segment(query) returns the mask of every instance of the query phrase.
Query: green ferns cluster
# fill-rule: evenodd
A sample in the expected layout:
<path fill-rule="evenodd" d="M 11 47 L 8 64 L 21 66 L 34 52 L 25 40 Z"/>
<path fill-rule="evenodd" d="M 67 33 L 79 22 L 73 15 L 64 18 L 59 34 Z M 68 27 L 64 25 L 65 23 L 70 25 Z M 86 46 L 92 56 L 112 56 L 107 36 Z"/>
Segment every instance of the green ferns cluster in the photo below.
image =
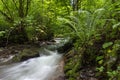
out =
<path fill-rule="evenodd" d="M 73 58 L 71 58 L 67 59 L 66 63 L 67 63 L 64 68 L 66 76 L 67 79 L 68 77 L 68 80 L 78 80 L 77 77 L 79 78 L 80 74 L 79 70 L 81 66 L 81 61 L 80 63 L 81 59 L 80 61 L 81 57 L 81 55 L 79 54 L 77 54 L 73 51 L 75 50 L 70 50 L 72 51 L 68 52 L 68 56 L 67 54 L 66 58 L 71 56 L 72 54 Z M 73 57 L 73 55 L 74 55 L 74 56 Z"/>

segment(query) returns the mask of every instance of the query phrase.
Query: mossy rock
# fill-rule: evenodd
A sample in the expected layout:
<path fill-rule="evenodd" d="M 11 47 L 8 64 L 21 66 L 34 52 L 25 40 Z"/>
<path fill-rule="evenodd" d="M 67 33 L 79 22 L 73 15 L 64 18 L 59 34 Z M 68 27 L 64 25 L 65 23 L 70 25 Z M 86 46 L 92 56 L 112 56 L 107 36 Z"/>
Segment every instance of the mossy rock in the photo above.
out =
<path fill-rule="evenodd" d="M 76 73 L 72 70 L 69 70 L 66 74 L 66 76 L 72 76 L 72 78 L 75 74 Z"/>
<path fill-rule="evenodd" d="M 71 77 L 70 76 L 69 80 L 77 80 L 75 78 Z"/>
<path fill-rule="evenodd" d="M 15 55 L 11 61 L 12 62 L 17 62 L 24 61 L 31 58 L 38 57 L 39 57 L 39 49 L 33 48 L 29 48 L 31 49 L 26 49 L 22 50 L 19 54 Z"/>

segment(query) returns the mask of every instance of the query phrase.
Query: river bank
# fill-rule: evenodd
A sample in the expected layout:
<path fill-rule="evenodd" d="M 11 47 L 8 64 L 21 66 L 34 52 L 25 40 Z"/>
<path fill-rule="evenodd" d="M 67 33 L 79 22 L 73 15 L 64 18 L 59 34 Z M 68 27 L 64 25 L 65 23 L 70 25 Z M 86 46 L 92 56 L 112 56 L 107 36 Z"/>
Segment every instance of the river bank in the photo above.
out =
<path fill-rule="evenodd" d="M 11 59 L 15 57 L 16 55 L 16 57 L 18 56 L 20 57 L 17 57 L 21 59 L 16 59 L 11 61 L 9 60 L 10 63 L 14 62 L 18 62 L 26 60 L 33 57 L 38 57 L 39 55 L 39 51 L 38 50 L 39 48 L 35 46 L 31 45 L 11 45 L 9 46 L 0 48 L 0 62 L 2 63 L 3 62 L 7 62 L 8 60 L 6 59 Z"/>
<path fill-rule="evenodd" d="M 62 58 L 62 55 L 57 53 L 56 51 L 50 51 L 46 49 L 45 52 L 46 53 L 50 55 L 41 55 L 40 57 L 28 59 L 28 60 L 18 63 L 11 64 L 2 66 L 0 66 L 0 79 L 3 80 L 64 80 L 64 75 L 63 66 L 64 62 Z"/>
<path fill-rule="evenodd" d="M 55 41 L 53 42 L 41 42 L 43 43 L 38 46 L 38 43 L 37 45 L 33 45 L 29 44 L 30 45 L 10 45 L 6 47 L 1 47 L 0 50 L 0 69 L 2 69 L 0 74 L 0 78 L 0 79 L 5 80 L 17 79 L 16 78 L 15 79 L 16 75 L 16 74 L 20 75 L 22 76 L 19 76 L 19 80 L 23 79 L 24 75 L 22 75 L 27 68 L 28 69 L 27 72 L 28 70 L 28 75 L 32 75 L 34 80 L 38 80 L 40 78 L 37 78 L 43 75 L 43 79 L 42 77 L 41 80 L 65 80 L 64 69 L 64 59 L 62 58 L 62 54 L 57 54 L 59 53 L 55 51 L 52 48 L 54 48 L 55 43 Z M 15 75 L 10 77 L 8 76 L 7 78 L 6 71 L 8 70 L 11 70 L 11 68 L 16 68 L 18 69 L 14 70 L 14 73 L 17 73 L 15 74 L 11 73 L 13 71 L 9 71 L 8 74 L 11 75 Z M 38 68 L 37 66 L 41 67 L 42 68 L 44 69 L 37 70 Z M 53 50 L 52 52 L 46 49 L 46 48 L 51 49 Z M 35 73 L 30 73 L 32 69 L 33 72 L 36 71 Z M 25 70 L 24 70 L 23 66 L 25 66 L 26 66 Z M 35 67 L 31 69 L 31 66 L 35 66 Z M 43 71 L 44 74 L 45 73 L 44 75 L 40 73 Z M 25 77 L 28 78 L 30 77 L 26 75 Z M 60 42 L 58 41 L 56 43 L 57 44 Z M 44 72 L 45 71 L 47 70 L 49 72 Z M 5 74 L 2 76 L 1 75 L 3 74 Z M 50 45 L 52 47 L 50 48 Z M 38 64 L 35 64 L 36 62 Z M 18 70 L 21 69 L 21 71 Z M 30 65 L 28 66 L 25 65 Z M 39 74 L 37 73 L 40 72 Z M 34 61 L 35 63 L 33 63 Z M 5 75 L 6 75 L 5 77 L 4 75 Z M 34 74 L 35 76 L 33 76 Z M 8 68 L 5 68 L 6 67 Z"/>

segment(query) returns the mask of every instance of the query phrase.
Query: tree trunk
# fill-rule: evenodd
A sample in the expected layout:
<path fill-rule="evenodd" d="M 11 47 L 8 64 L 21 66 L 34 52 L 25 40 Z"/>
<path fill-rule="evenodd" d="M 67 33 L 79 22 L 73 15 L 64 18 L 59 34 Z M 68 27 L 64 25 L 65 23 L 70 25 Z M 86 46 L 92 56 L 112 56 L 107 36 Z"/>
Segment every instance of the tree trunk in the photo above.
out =
<path fill-rule="evenodd" d="M 24 5 L 22 4 L 24 4 L 23 0 L 19 0 L 19 11 L 18 9 L 19 16 L 20 18 L 24 18 Z"/>
<path fill-rule="evenodd" d="M 78 10 L 78 6 L 79 0 L 73 0 L 73 6 L 72 4 L 73 8 L 73 11 L 77 11 Z"/>

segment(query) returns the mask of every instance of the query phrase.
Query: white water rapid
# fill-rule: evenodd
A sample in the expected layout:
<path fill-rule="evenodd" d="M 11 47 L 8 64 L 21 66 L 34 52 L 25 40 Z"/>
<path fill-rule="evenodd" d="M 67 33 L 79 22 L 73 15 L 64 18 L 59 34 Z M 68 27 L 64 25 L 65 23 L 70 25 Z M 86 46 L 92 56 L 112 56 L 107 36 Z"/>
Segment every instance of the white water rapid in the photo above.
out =
<path fill-rule="evenodd" d="M 54 52 L 47 50 L 45 50 L 46 52 L 50 54 L 51 55 L 42 55 L 41 57 L 29 59 L 29 60 L 19 63 L 10 65 L 8 66 L 9 65 L 4 66 L 0 66 L 0 80 L 53 80 L 51 79 L 52 77 L 52 76 L 56 75 L 56 71 L 59 65 L 59 61 L 61 60 L 62 55 L 57 53 L 55 50 Z"/>

